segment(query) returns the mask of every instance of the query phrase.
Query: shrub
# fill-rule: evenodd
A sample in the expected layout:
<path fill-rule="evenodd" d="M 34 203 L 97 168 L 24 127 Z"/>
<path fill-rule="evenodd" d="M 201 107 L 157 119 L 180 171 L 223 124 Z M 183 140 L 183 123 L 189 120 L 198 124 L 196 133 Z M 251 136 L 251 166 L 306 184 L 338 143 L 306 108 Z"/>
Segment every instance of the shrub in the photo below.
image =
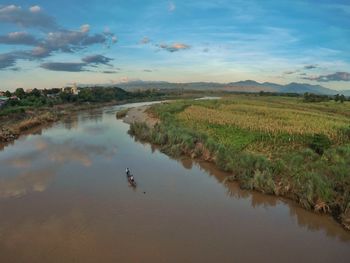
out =
<path fill-rule="evenodd" d="M 130 110 L 128 109 L 124 109 L 119 111 L 116 113 L 116 118 L 119 119 L 123 118 L 128 114 L 126 113 Z"/>
<path fill-rule="evenodd" d="M 314 134 L 311 138 L 310 140 L 309 147 L 317 153 L 321 155 L 323 154 L 325 150 L 329 148 L 331 146 L 331 142 L 329 138 L 326 135 L 322 134 Z"/>

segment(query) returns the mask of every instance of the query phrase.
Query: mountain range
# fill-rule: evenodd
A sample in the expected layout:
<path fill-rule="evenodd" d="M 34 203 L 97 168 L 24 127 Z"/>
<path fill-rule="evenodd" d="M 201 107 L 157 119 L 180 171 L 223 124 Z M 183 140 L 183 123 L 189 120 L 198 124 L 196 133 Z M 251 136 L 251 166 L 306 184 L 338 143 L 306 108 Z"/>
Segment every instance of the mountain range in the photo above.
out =
<path fill-rule="evenodd" d="M 139 80 L 122 83 L 119 83 L 118 86 L 122 88 L 127 90 L 150 89 L 177 89 L 200 90 L 217 90 L 235 92 L 249 92 L 253 93 L 262 91 L 267 92 L 290 93 L 303 93 L 308 92 L 310 93 L 328 95 L 343 94 L 346 96 L 350 96 L 350 90 L 337 91 L 332 89 L 326 88 L 320 85 L 315 85 L 304 83 L 298 83 L 294 82 L 284 85 L 268 82 L 259 83 L 259 82 L 253 80 L 249 80 L 234 82 L 226 83 L 204 82 L 176 83 L 167 82 L 163 81 L 146 81 Z"/>

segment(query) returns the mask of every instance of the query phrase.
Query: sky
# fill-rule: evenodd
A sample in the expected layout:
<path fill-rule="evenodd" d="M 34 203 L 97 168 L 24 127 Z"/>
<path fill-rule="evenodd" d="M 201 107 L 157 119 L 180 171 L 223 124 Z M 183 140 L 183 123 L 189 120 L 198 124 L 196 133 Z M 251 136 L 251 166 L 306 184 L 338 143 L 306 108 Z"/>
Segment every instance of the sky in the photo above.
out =
<path fill-rule="evenodd" d="M 154 0 L 49 0 L 26 0 L 8 1 L 0 0 L 0 90 L 14 90 L 19 87 L 26 88 L 53 88 L 73 84 L 110 84 L 138 80 L 150 81 L 193 82 L 199 81 L 224 83 L 250 79 L 262 82 L 272 82 L 283 84 L 294 82 L 315 84 L 338 90 L 350 89 L 350 0 L 207 0 L 176 0 L 172 1 Z"/>

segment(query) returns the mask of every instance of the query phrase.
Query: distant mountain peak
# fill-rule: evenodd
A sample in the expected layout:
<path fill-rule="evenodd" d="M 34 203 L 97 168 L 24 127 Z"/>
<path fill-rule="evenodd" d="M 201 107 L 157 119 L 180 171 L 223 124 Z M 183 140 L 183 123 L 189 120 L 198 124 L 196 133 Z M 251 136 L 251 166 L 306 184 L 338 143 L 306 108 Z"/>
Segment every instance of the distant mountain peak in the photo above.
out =
<path fill-rule="evenodd" d="M 222 90 L 236 92 L 257 92 L 262 91 L 269 92 L 292 93 L 297 93 L 301 94 L 306 92 L 318 94 L 333 95 L 340 93 L 347 94 L 346 91 L 341 92 L 324 87 L 320 85 L 316 85 L 304 83 L 291 82 L 291 83 L 284 85 L 270 82 L 266 82 L 260 83 L 256 81 L 252 80 L 246 80 L 234 82 L 226 83 L 204 82 L 175 83 L 163 81 L 149 81 L 135 80 L 124 83 L 120 83 L 119 85 L 124 88 L 129 89 L 151 88 L 164 89 L 175 89 L 179 88 L 183 89 L 204 90 Z"/>

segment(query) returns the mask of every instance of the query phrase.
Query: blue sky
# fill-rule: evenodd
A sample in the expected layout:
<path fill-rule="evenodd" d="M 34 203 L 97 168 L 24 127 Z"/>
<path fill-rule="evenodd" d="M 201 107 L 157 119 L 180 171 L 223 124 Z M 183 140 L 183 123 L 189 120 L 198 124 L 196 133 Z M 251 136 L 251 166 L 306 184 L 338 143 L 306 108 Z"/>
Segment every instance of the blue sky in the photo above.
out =
<path fill-rule="evenodd" d="M 142 1 L 90 0 L 30 1 L 26 0 L 5 2 L 0 0 L 0 89 L 31 88 L 43 88 L 60 87 L 70 83 L 115 83 L 134 80 L 159 80 L 175 82 L 211 81 L 216 82 L 230 82 L 251 79 L 262 82 L 267 81 L 279 83 L 302 82 L 321 85 L 336 89 L 350 89 L 350 1 L 302 0 L 285 1 L 280 0 L 251 1 L 247 0 L 187 1 L 183 0 L 165 1 L 146 0 Z"/>

